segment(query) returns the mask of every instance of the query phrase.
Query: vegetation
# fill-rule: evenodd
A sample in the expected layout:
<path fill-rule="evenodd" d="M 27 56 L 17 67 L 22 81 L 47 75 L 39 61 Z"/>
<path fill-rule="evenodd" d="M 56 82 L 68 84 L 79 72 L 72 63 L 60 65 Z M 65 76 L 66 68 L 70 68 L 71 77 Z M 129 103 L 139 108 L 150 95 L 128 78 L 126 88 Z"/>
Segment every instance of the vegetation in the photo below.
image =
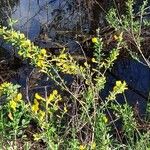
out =
<path fill-rule="evenodd" d="M 28 95 L 31 98 L 27 100 L 23 93 L 20 92 L 20 86 L 7 82 L 1 83 L 0 88 L 1 105 L 0 108 L 0 143 L 1 149 L 27 149 L 39 149 L 38 145 L 43 146 L 43 149 L 54 150 L 60 149 L 83 150 L 92 150 L 96 149 L 100 150 L 121 149 L 137 149 L 146 150 L 150 149 L 150 131 L 147 129 L 141 131 L 139 121 L 136 116 L 133 108 L 127 103 L 125 93 L 128 87 L 125 81 L 117 81 L 105 99 L 101 98 L 101 93 L 106 85 L 107 79 L 107 71 L 111 69 L 114 63 L 121 52 L 122 48 L 127 48 L 128 44 L 124 37 L 125 33 L 129 34 L 135 43 L 138 50 L 148 66 L 150 65 L 148 60 L 143 54 L 141 48 L 141 30 L 143 21 L 142 17 L 146 6 L 145 0 L 141 10 L 141 19 L 134 21 L 133 5 L 133 1 L 129 0 L 127 4 L 128 8 L 127 15 L 121 16 L 118 17 L 115 9 L 111 9 L 107 16 L 107 19 L 110 25 L 114 27 L 118 34 L 114 35 L 115 42 L 114 46 L 107 56 L 104 52 L 104 42 L 102 38 L 98 37 L 93 37 L 91 42 L 93 43 L 93 58 L 91 58 L 91 62 L 88 61 L 84 52 L 83 53 L 85 58 L 82 64 L 73 58 L 64 47 L 57 56 L 47 51 L 36 46 L 20 32 L 16 31 L 12 28 L 0 27 L 0 36 L 3 37 L 6 42 L 10 43 L 18 50 L 18 54 L 24 59 L 30 60 L 31 64 L 38 68 L 40 72 L 44 73 L 54 81 L 56 85 L 57 85 L 55 90 L 53 87 L 48 90 L 45 86 L 45 91 L 38 93 L 32 93 L 32 96 Z M 63 77 L 64 74 L 71 75 L 74 79 L 72 86 L 68 85 Z M 117 101 L 117 97 L 122 94 L 125 100 L 125 104 L 121 104 Z M 149 106 L 146 113 L 148 114 L 143 120 L 147 126 L 149 122 Z M 117 124 L 120 120 L 122 126 L 119 130 Z M 132 57 L 134 52 L 130 50 Z"/>

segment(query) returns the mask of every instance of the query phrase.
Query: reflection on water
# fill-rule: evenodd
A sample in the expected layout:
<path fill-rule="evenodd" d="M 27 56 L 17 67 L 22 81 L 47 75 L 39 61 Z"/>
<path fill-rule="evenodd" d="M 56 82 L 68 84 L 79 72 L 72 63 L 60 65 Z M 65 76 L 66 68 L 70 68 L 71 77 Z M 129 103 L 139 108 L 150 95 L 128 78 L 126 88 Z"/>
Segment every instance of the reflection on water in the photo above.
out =
<path fill-rule="evenodd" d="M 18 23 L 15 27 L 15 28 L 20 30 L 25 33 L 27 34 L 30 39 L 34 39 L 39 34 L 41 26 L 44 24 L 47 26 L 47 31 L 49 32 L 49 36 L 52 36 L 53 40 L 57 37 L 53 37 L 54 33 L 55 32 L 50 32 L 54 29 L 55 31 L 58 30 L 67 30 L 84 31 L 89 29 L 90 22 L 88 16 L 89 15 L 87 12 L 86 8 L 83 7 L 84 6 L 80 1 L 76 2 L 72 0 L 69 1 L 65 0 L 20 0 L 20 3 L 13 9 L 15 10 L 13 14 L 12 13 L 12 18 L 17 19 Z M 82 8 L 78 6 L 82 5 Z"/>
<path fill-rule="evenodd" d="M 12 18 L 18 20 L 18 22 L 15 26 L 16 29 L 21 31 L 25 33 L 30 39 L 34 39 L 39 33 L 40 32 L 40 28 L 41 24 L 42 24 L 46 22 L 50 19 L 51 10 L 54 9 L 51 7 L 53 7 L 52 3 L 50 4 L 48 0 L 36 1 L 38 0 L 20 0 L 20 2 L 16 7 L 16 11 L 12 14 Z"/>

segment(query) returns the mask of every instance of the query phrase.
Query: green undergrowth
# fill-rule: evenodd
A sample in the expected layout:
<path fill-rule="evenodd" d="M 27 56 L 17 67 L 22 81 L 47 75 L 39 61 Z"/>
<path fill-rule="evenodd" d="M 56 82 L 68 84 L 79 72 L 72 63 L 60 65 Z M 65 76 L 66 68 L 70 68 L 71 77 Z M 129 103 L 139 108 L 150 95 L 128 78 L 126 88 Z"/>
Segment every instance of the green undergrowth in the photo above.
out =
<path fill-rule="evenodd" d="M 100 96 L 106 85 L 107 79 L 107 71 L 111 69 L 121 51 L 127 44 L 124 38 L 125 33 L 130 30 L 131 34 L 135 33 L 133 38 L 137 43 L 137 47 L 139 48 L 140 32 L 134 29 L 135 23 L 141 30 L 141 25 L 136 22 L 127 22 L 125 19 L 133 19 L 130 17 L 122 16 L 124 19 L 123 23 L 118 20 L 114 9 L 111 9 L 107 17 L 108 21 L 114 28 L 119 30 L 119 34 L 114 35 L 115 39 L 115 43 L 114 46 L 108 55 L 105 54 L 103 49 L 104 45 L 103 39 L 99 37 L 93 37 L 91 41 L 93 44 L 93 56 L 90 62 L 87 60 L 86 55 L 82 64 L 73 58 L 65 48 L 61 50 L 59 54 L 55 55 L 35 45 L 21 33 L 12 28 L 0 27 L 0 36 L 7 42 L 12 44 L 17 50 L 19 56 L 26 60 L 30 61 L 31 65 L 39 69 L 39 72 L 46 74 L 49 78 L 53 80 L 57 88 L 55 89 L 52 87 L 41 92 L 32 93 L 31 99 L 26 99 L 30 96 L 20 92 L 21 87 L 12 83 L 5 82 L 0 85 L 0 99 L 1 103 L 0 108 L 0 145 L 1 149 L 26 149 L 40 149 L 39 146 L 43 149 L 54 150 L 62 149 L 67 150 L 111 150 L 129 149 L 146 150 L 150 149 L 150 141 L 149 143 L 150 133 L 148 128 L 149 122 L 149 115 L 150 111 L 148 102 L 147 112 L 147 116 L 139 119 L 135 110 L 126 101 L 125 91 L 129 89 L 125 81 L 116 81 L 111 89 L 105 99 Z M 74 77 L 74 81 L 70 87 L 63 77 L 64 74 L 70 75 Z M 121 104 L 117 102 L 118 94 L 125 98 L 125 103 Z M 121 128 L 117 128 L 117 122 L 120 122 Z M 132 5 L 129 0 L 128 10 Z M 146 4 L 144 2 L 143 8 L 144 10 Z M 129 11 L 129 15 L 134 12 Z M 147 65 L 149 65 L 147 60 L 145 57 Z"/>

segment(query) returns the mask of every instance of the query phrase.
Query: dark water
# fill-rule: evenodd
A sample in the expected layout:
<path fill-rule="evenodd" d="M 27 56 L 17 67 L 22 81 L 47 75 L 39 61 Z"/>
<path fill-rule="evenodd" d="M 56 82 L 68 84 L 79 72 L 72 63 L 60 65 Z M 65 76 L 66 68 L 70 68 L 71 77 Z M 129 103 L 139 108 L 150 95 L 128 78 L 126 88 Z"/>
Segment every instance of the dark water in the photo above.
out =
<path fill-rule="evenodd" d="M 48 22 L 49 21 L 51 17 L 51 13 L 55 7 L 53 1 L 45 0 L 40 1 L 36 0 L 20 0 L 19 4 L 14 8 L 13 9 L 15 10 L 11 17 L 12 18 L 16 20 L 18 20 L 18 22 L 15 26 L 16 29 L 21 31 L 25 33 L 27 37 L 31 39 L 32 40 L 38 36 L 39 34 L 41 25 Z"/>
<path fill-rule="evenodd" d="M 126 92 L 127 100 L 132 106 L 136 107 L 136 104 L 141 114 L 144 114 L 146 107 L 150 90 L 150 68 L 149 68 L 138 62 L 137 61 L 128 59 L 129 60 L 124 60 L 118 61 L 114 67 L 114 73 L 118 79 L 124 80 L 126 81 L 128 86 L 128 90 Z"/>
<path fill-rule="evenodd" d="M 85 12 L 85 8 L 81 10 L 77 8 L 77 5 L 80 5 L 80 1 L 78 2 L 71 0 L 70 1 L 64 0 L 20 0 L 20 2 L 13 8 L 14 12 L 12 13 L 11 18 L 18 20 L 18 22 L 15 26 L 15 28 L 25 33 L 29 38 L 33 40 L 38 36 L 40 32 L 42 27 L 46 27 L 44 28 L 49 34 L 49 38 L 52 38 L 53 40 L 60 38 L 55 34 L 62 32 L 62 34 L 64 34 L 62 31 L 74 30 L 77 31 L 89 30 L 89 22 L 87 18 L 85 18 L 86 14 Z"/>
<path fill-rule="evenodd" d="M 113 69 L 108 73 L 107 78 L 108 79 L 107 82 L 106 86 L 103 92 L 102 93 L 102 97 L 107 97 L 107 96 L 114 86 L 117 80 L 126 81 L 126 82 L 128 86 L 128 90 L 125 91 L 125 95 L 126 99 L 130 105 L 137 108 L 141 115 L 144 114 L 145 114 L 148 98 L 150 90 L 150 69 L 142 64 L 132 59 L 121 59 L 123 60 L 118 60 L 114 65 Z M 123 95 L 118 95 L 117 98 L 119 103 L 125 103 L 125 99 L 124 99 Z"/>
<path fill-rule="evenodd" d="M 89 10 L 85 7 L 77 7 L 82 5 L 82 1 L 77 1 L 69 0 L 71 1 L 63 0 L 22 0 L 14 1 L 14 3 L 6 4 L 1 0 L 0 3 L 2 20 L 3 24 L 7 24 L 6 20 L 7 16 L 12 16 L 10 17 L 19 21 L 14 27 L 16 30 L 20 30 L 21 32 L 25 33 L 27 37 L 34 41 L 38 38 L 41 31 L 47 34 L 47 36 L 43 38 L 44 40 L 58 42 L 67 43 L 71 45 L 70 43 L 75 41 L 77 39 L 76 36 L 83 35 L 85 36 L 81 38 L 88 38 L 89 34 L 94 27 L 93 24 L 94 24 L 92 19 L 90 13 L 92 13 L 92 7 L 90 10 L 90 3 L 89 6 Z M 113 87 L 116 80 L 125 80 L 129 86 L 129 90 L 125 93 L 130 104 L 135 105 L 137 102 L 140 106 L 140 110 L 144 111 L 146 107 L 146 102 L 150 89 L 150 68 L 143 65 L 136 61 L 129 59 L 123 60 L 118 60 L 115 65 L 112 72 L 109 74 L 107 88 L 104 95 L 107 95 L 109 90 Z M 25 87 L 27 83 L 27 78 L 34 69 L 26 64 L 24 66 L 19 68 L 16 75 L 10 80 L 14 82 L 20 84 Z M 104 24 L 104 17 L 100 10 L 98 16 L 99 20 L 97 21 L 99 25 Z M 47 77 L 41 76 L 45 82 L 42 83 L 41 86 L 48 84 Z M 5 50 L 12 48 L 5 44 Z M 138 1 L 137 5 L 142 3 Z M 36 79 L 33 80 L 37 81 Z M 122 98 L 119 99 L 122 100 Z"/>

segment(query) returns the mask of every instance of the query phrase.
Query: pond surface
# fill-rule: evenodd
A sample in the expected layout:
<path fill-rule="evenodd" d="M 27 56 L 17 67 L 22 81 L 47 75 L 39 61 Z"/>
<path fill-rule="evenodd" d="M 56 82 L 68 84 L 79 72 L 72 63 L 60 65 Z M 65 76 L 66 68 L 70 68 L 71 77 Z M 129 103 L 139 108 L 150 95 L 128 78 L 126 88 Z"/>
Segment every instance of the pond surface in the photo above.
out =
<path fill-rule="evenodd" d="M 102 94 L 103 97 L 107 97 L 107 96 L 112 89 L 115 84 L 116 80 L 126 81 L 126 82 L 128 86 L 128 90 L 126 90 L 125 95 L 126 99 L 130 105 L 134 106 L 132 107 L 137 107 L 137 108 L 140 113 L 140 114 L 144 114 L 146 110 L 147 102 L 150 90 L 150 69 L 142 64 L 132 59 L 121 59 L 123 60 L 118 60 L 115 64 L 112 70 L 112 71 L 109 72 L 107 77 L 108 79 L 108 83 L 107 81 L 106 87 Z M 118 100 L 120 103 L 124 103 L 125 101 L 124 97 L 121 94 L 119 97 L 118 95 Z"/>
<path fill-rule="evenodd" d="M 83 6 L 81 10 L 78 6 L 83 4 L 79 1 L 76 2 L 72 0 L 69 1 L 65 0 L 22 0 L 14 2 L 11 6 L 7 5 L 6 9 L 2 4 L 2 0 L 1 1 L 1 5 L 2 9 L 1 13 L 9 15 L 13 19 L 18 20 L 18 23 L 13 27 L 17 30 L 19 30 L 24 33 L 25 33 L 27 37 L 34 41 L 41 33 L 46 36 L 41 38 L 43 40 L 66 43 L 73 42 L 71 41 L 76 40 L 76 36 L 84 34 L 85 38 L 90 33 L 92 26 L 92 22 L 89 14 L 91 11 L 91 9 L 87 9 Z M 146 101 L 149 94 L 150 88 L 150 69 L 138 62 L 130 59 L 126 59 L 124 60 L 118 60 L 115 65 L 111 74 L 107 75 L 109 76 L 107 87 L 104 95 L 107 94 L 114 84 L 116 80 L 125 80 L 129 86 L 129 90 L 125 93 L 130 104 L 135 105 L 137 102 L 140 106 L 140 110 L 144 111 L 146 107 Z M 26 77 L 29 76 L 33 68 L 28 66 L 29 65 L 25 65 L 19 68 L 16 75 L 10 80 L 14 82 L 21 84 L 24 88 L 26 85 Z M 99 15 L 99 25 L 104 23 L 102 15 Z M 45 76 L 45 81 L 41 86 L 48 84 Z M 4 14 L 2 20 L 6 19 Z M 121 96 L 119 100 L 122 100 Z M 6 49 L 9 47 L 5 47 Z M 141 3 L 141 1 L 138 2 Z"/>
<path fill-rule="evenodd" d="M 15 26 L 15 28 L 23 32 L 32 40 L 33 40 L 38 36 L 41 31 L 42 27 L 44 26 L 50 34 L 49 36 L 54 40 L 56 37 L 55 33 L 61 31 L 64 35 L 63 31 L 74 30 L 72 29 L 81 30 L 88 29 L 88 23 L 86 19 L 84 18 L 85 14 L 84 10 L 79 10 L 75 7 L 78 5 L 77 2 L 64 0 L 20 0 L 20 2 L 12 9 L 14 10 L 11 16 L 11 18 L 18 20 L 18 22 Z M 82 21 L 80 20 L 83 19 Z"/>
<path fill-rule="evenodd" d="M 56 3 L 54 0 L 53 1 L 45 0 L 39 1 L 41 0 L 20 0 L 20 1 L 13 9 L 15 10 L 11 17 L 16 20 L 18 20 L 18 22 L 15 26 L 16 29 L 21 31 L 22 32 L 23 32 L 32 40 L 38 36 L 40 32 L 41 26 L 43 24 L 47 23 L 52 17 L 51 12 L 55 9 L 57 4 Z"/>

